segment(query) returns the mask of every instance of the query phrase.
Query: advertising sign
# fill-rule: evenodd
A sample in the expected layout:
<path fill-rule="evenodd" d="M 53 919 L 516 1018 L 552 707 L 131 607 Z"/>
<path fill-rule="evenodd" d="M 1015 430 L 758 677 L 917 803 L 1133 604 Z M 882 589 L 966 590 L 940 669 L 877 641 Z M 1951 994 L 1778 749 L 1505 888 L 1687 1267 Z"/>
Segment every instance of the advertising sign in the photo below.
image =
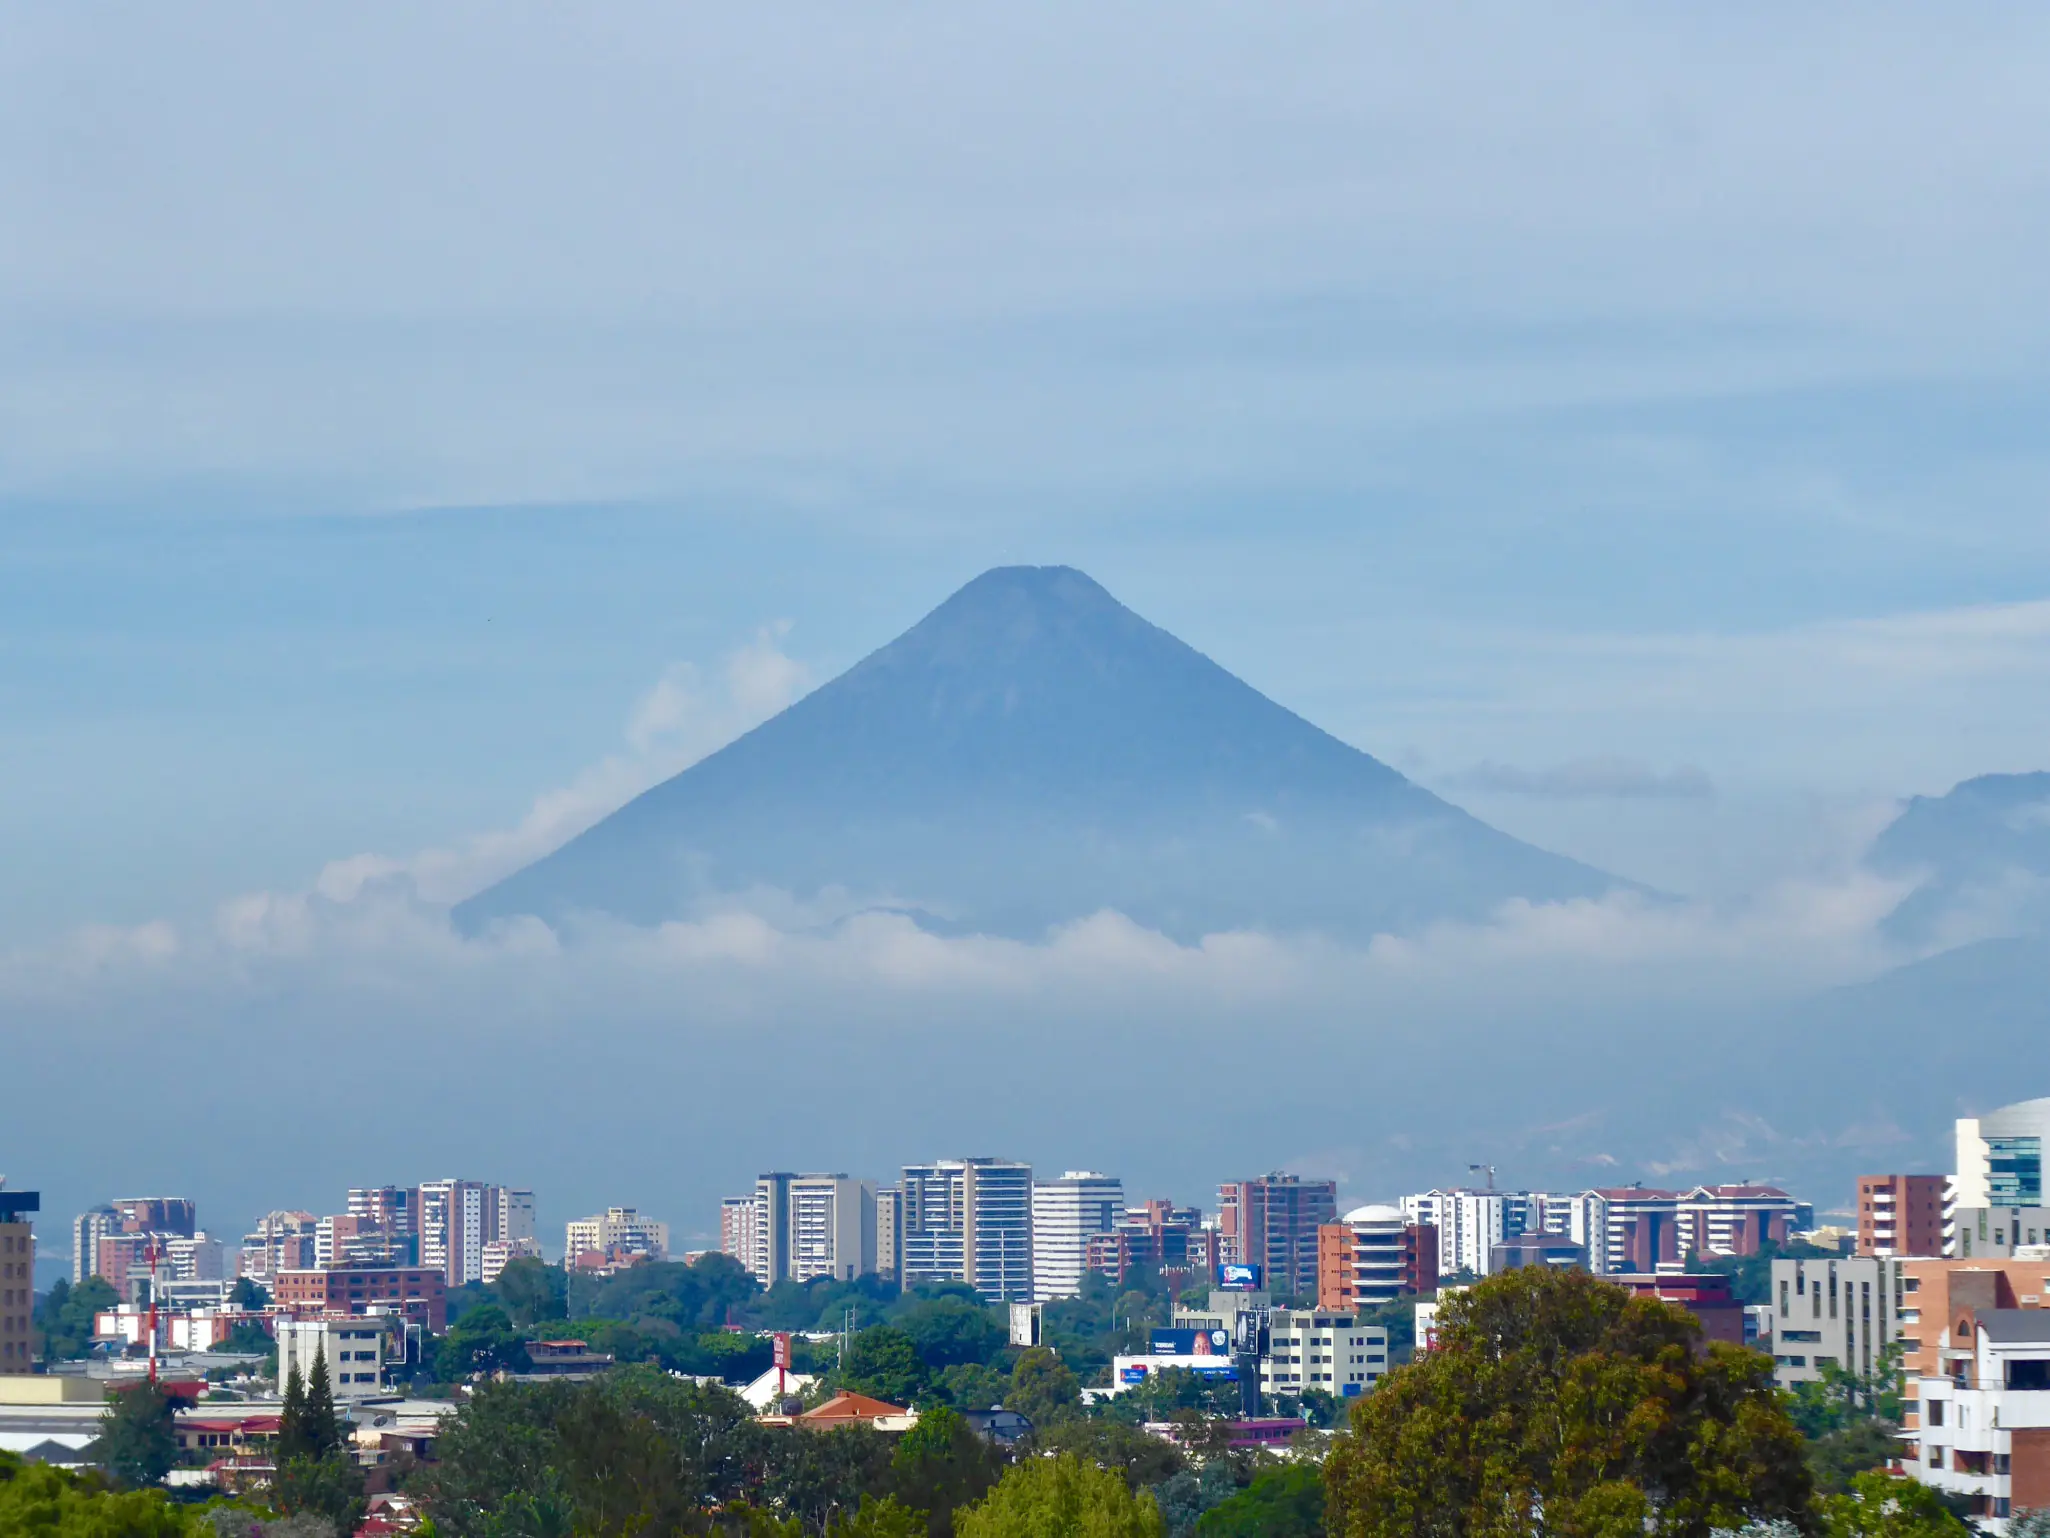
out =
<path fill-rule="evenodd" d="M 1151 1332 L 1150 1350 L 1155 1356 L 1194 1357 L 1227 1357 L 1230 1352 L 1230 1333 L 1221 1328 L 1213 1330 L 1186 1328 L 1181 1329 L 1157 1328 Z"/>
<path fill-rule="evenodd" d="M 772 1366 L 778 1369 L 787 1370 L 792 1367 L 792 1336 L 787 1333 L 777 1333 L 772 1338 Z"/>
<path fill-rule="evenodd" d="M 1261 1284 L 1261 1267 L 1256 1264 L 1241 1264 L 1233 1263 L 1220 1266 L 1219 1284 L 1220 1290 L 1259 1291 Z"/>
<path fill-rule="evenodd" d="M 1128 1384 L 1144 1383 L 1149 1371 L 1144 1364 L 1127 1366 L 1121 1369 L 1119 1375 L 1122 1382 Z"/>

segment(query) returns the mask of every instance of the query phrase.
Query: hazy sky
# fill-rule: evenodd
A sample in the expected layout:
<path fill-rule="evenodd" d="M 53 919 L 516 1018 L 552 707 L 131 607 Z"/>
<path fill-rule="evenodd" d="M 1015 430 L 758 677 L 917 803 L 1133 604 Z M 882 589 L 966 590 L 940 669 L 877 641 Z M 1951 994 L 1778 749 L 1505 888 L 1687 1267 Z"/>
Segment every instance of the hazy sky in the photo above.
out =
<path fill-rule="evenodd" d="M 82 926 L 211 925 L 221 903 L 399 865 L 447 886 L 590 815 L 891 638 L 982 567 L 1065 561 L 1283 702 L 1512 830 L 1669 889 L 1732 902 L 1777 882 L 1837 880 L 1894 798 L 1984 771 L 2050 767 L 2050 17 L 2038 7 L 1013 5 L 1009 6 L 8 7 L 0 25 L 0 951 L 71 946 Z M 35 974 L 80 1019 L 136 1007 Z"/>

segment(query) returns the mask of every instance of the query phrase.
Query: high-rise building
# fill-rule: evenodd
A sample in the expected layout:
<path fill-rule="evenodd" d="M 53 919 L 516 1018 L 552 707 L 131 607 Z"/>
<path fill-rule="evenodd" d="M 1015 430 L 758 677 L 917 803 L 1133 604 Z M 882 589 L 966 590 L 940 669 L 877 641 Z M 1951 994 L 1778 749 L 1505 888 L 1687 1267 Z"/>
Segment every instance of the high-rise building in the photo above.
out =
<path fill-rule="evenodd" d="M 1434 1293 L 1438 1282 L 1439 1245 L 1436 1231 L 1428 1225 L 1412 1223 L 1399 1206 L 1369 1205 L 1350 1210 L 1339 1223 L 1323 1225 L 1319 1231 L 1319 1274 L 1316 1306 L 1321 1310 L 1348 1310 L 1372 1308 L 1400 1297 Z"/>
<path fill-rule="evenodd" d="M 1946 1177 L 1939 1175 L 1893 1175 L 1860 1175 L 1857 1180 L 1857 1254 L 1868 1257 L 1935 1256 L 1943 1254 L 1943 1218 Z"/>
<path fill-rule="evenodd" d="M 875 1268 L 879 1276 L 895 1280 L 899 1275 L 903 1230 L 903 1204 L 901 1188 L 887 1185 L 876 1192 L 875 1253 Z"/>
<path fill-rule="evenodd" d="M 72 1284 L 76 1286 L 98 1273 L 99 1247 L 101 1240 L 118 1231 L 118 1217 L 111 1205 L 100 1205 L 81 1213 L 72 1222 Z"/>
<path fill-rule="evenodd" d="M 423 1183 L 417 1190 L 418 1264 L 441 1270 L 451 1288 L 482 1279 L 484 1245 L 498 1240 L 533 1236 L 533 1192 L 460 1179 L 446 1179 Z M 401 1188 L 381 1188 L 374 1192 L 352 1192 L 352 1199 L 358 1195 L 390 1199 L 401 1193 Z"/>
<path fill-rule="evenodd" d="M 118 1230 L 123 1233 L 191 1237 L 196 1231 L 196 1204 L 191 1198 L 175 1197 L 116 1198 L 110 1205 L 118 1218 Z"/>
<path fill-rule="evenodd" d="M 1031 1198 L 1031 1236 L 1034 1297 L 1041 1302 L 1077 1296 L 1087 1267 L 1088 1242 L 1094 1236 L 1111 1233 L 1122 1214 L 1124 1199 L 1120 1178 L 1092 1171 L 1067 1171 L 1058 1179 L 1034 1182 Z"/>
<path fill-rule="evenodd" d="M 1110 1233 L 1094 1235 L 1086 1242 L 1085 1265 L 1121 1285 L 1135 1268 L 1181 1276 L 1177 1291 L 1191 1283 L 1204 1284 L 1215 1281 L 1221 1254 L 1218 1231 L 1205 1225 L 1200 1207 L 1178 1206 L 1166 1199 L 1152 1199 L 1119 1215 Z"/>
<path fill-rule="evenodd" d="M 1450 1277 L 1463 1272 L 1479 1278 L 1489 1274 L 1494 1246 L 1521 1233 L 1530 1209 L 1523 1193 L 1450 1187 L 1401 1197 L 1398 1208 L 1407 1224 L 1435 1230 L 1439 1251 L 1435 1262 L 1439 1276 Z"/>
<path fill-rule="evenodd" d="M 597 1215 L 567 1223 L 565 1234 L 565 1262 L 573 1265 L 581 1255 L 595 1254 L 614 1260 L 629 1256 L 638 1256 L 653 1261 L 667 1261 L 669 1249 L 669 1232 L 667 1223 L 641 1216 L 635 1208 L 614 1206 Z"/>
<path fill-rule="evenodd" d="M 1029 1164 L 990 1158 L 943 1160 L 904 1168 L 901 1280 L 907 1288 L 929 1281 L 964 1280 L 990 1302 L 1032 1300 L 1032 1172 Z"/>
<path fill-rule="evenodd" d="M 757 1202 L 754 1192 L 746 1195 L 723 1198 L 720 1217 L 720 1251 L 733 1258 L 752 1274 L 758 1241 Z"/>
<path fill-rule="evenodd" d="M 1257 1179 L 1228 1183 L 1220 1187 L 1219 1230 L 1225 1261 L 1262 1266 L 1265 1289 L 1278 1297 L 1313 1297 L 1317 1289 L 1318 1229 L 1336 1217 L 1336 1184 L 1332 1181 L 1310 1181 L 1278 1172 Z"/>
<path fill-rule="evenodd" d="M 266 1285 L 280 1271 L 309 1269 L 315 1265 L 318 1223 L 312 1214 L 300 1211 L 275 1211 L 266 1215 L 243 1241 L 236 1274 Z"/>
<path fill-rule="evenodd" d="M 846 1281 L 877 1270 L 877 1201 L 875 1184 L 840 1174 L 803 1174 L 791 1179 L 787 1189 L 789 1236 L 785 1249 L 789 1262 L 789 1276 L 800 1283 L 823 1277 Z"/>
<path fill-rule="evenodd" d="M 40 1210 L 39 1192 L 0 1190 L 0 1375 L 21 1375 L 30 1373 L 35 1355 L 32 1322 L 34 1302 L 34 1236 L 30 1215 Z"/>

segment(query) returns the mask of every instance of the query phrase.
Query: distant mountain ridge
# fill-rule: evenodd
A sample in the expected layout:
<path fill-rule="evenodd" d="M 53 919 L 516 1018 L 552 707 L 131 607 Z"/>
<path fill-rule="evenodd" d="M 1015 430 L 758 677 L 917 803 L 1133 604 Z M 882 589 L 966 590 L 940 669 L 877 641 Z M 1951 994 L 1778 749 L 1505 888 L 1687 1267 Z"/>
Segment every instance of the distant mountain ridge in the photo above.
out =
<path fill-rule="evenodd" d="M 1358 936 L 1488 915 L 1513 898 L 1546 901 L 1598 896 L 1627 883 L 1499 832 L 1273 702 L 1198 652 L 1133 613 L 1081 572 L 1065 567 L 1004 567 L 977 577 L 903 635 L 751 732 L 631 802 L 548 856 L 458 906 L 455 918 L 467 930 L 523 914 L 562 924 L 591 913 L 647 925 L 758 889 L 909 908 L 935 928 L 1037 938 L 1051 926 L 1109 908 L 1181 938 L 1242 927 Z"/>
<path fill-rule="evenodd" d="M 1958 930 L 1972 938 L 1988 933 L 2022 933 L 2050 928 L 2050 772 L 1985 775 L 1962 781 L 1941 797 L 1913 797 L 1867 853 L 1867 865 L 1882 875 L 1915 879 L 1916 888 L 1887 919 L 1884 929 L 1891 941 L 1917 947 L 1944 938 L 1947 930 Z"/>

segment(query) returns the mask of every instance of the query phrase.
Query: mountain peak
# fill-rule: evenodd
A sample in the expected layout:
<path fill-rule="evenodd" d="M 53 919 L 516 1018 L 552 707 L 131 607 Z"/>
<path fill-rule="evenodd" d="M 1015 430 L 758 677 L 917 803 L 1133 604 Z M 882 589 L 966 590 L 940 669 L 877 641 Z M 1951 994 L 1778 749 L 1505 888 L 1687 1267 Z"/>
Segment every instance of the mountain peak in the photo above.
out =
<path fill-rule="evenodd" d="M 767 887 L 805 898 L 829 891 L 925 913 L 941 924 L 1026 936 L 1109 907 L 1184 938 L 1227 928 L 1323 929 L 1355 933 L 1488 913 L 1508 899 L 1595 895 L 1613 879 L 1500 834 L 1275 703 L 1184 643 L 1135 614 L 1085 574 L 1067 566 L 1009 566 L 983 572 L 895 640 L 738 741 L 644 794 L 567 845 L 458 908 L 467 926 L 518 913 L 560 920 L 588 910 L 653 923 Z"/>

